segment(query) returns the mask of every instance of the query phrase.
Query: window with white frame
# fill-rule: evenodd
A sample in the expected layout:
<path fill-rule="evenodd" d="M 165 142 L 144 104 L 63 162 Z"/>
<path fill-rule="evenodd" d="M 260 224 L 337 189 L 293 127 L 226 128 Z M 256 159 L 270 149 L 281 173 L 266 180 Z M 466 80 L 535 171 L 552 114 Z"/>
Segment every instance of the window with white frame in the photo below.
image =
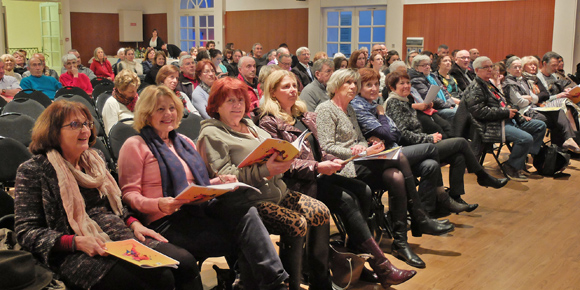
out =
<path fill-rule="evenodd" d="M 334 8 L 324 10 L 324 25 L 325 27 L 324 46 L 328 55 L 332 57 L 335 53 L 340 52 L 349 57 L 352 51 L 356 50 L 362 47 L 367 47 L 370 52 L 373 44 L 384 44 L 386 37 L 386 7 L 371 7 L 369 8 Z"/>
<path fill-rule="evenodd" d="M 184 51 L 189 51 L 190 48 L 196 46 L 204 46 L 206 42 L 215 39 L 214 30 L 214 17 L 213 13 L 214 4 L 214 0 L 181 0 L 179 16 L 180 20 L 180 49 Z"/>

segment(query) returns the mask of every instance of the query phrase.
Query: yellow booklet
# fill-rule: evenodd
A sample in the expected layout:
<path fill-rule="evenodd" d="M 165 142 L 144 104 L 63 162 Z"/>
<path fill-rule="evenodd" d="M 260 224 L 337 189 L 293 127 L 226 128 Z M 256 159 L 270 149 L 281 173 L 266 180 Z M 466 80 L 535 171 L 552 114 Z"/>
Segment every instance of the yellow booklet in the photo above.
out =
<path fill-rule="evenodd" d="M 276 152 L 280 153 L 276 161 L 287 161 L 292 159 L 299 154 L 300 150 L 304 143 L 304 140 L 312 133 L 306 130 L 292 143 L 281 139 L 269 138 L 265 140 L 244 159 L 237 167 L 240 168 L 255 164 L 255 163 L 264 164 Z"/>
<path fill-rule="evenodd" d="M 179 262 L 161 253 L 142 244 L 134 239 L 125 240 L 106 243 L 107 253 L 115 256 L 121 259 L 141 267 L 145 268 L 170 267 L 174 268 L 178 268 Z"/>
<path fill-rule="evenodd" d="M 224 194 L 228 192 L 237 190 L 239 188 L 249 188 L 254 190 L 258 192 L 262 192 L 256 188 L 241 182 L 233 182 L 235 183 L 230 183 L 215 185 L 204 186 L 192 184 L 182 191 L 175 199 L 190 200 L 194 204 L 199 204 Z"/>

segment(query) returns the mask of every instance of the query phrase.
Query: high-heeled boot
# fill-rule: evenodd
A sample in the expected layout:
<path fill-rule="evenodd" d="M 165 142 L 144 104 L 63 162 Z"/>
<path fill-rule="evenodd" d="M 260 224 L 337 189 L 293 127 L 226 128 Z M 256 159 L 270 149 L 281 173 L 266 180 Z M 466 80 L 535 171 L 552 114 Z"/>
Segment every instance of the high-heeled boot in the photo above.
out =
<path fill-rule="evenodd" d="M 374 239 L 370 238 L 359 246 L 367 253 L 369 253 L 374 257 L 368 261 L 379 278 L 379 283 L 383 286 L 381 287 L 387 288 L 391 285 L 397 285 L 402 283 L 410 279 L 416 274 L 416 270 L 402 270 L 397 268 L 387 259 L 382 251 Z"/>
<path fill-rule="evenodd" d="M 424 234 L 435 235 L 441 235 L 450 232 L 454 230 L 454 224 L 444 224 L 430 218 L 421 205 L 420 199 L 416 190 L 414 177 L 405 177 L 405 184 L 407 192 L 407 198 L 408 196 L 407 204 L 411 218 L 411 229 L 413 237 L 420 237 Z"/>
<path fill-rule="evenodd" d="M 389 202 L 390 214 L 393 226 L 393 242 L 391 248 L 392 255 L 404 261 L 411 266 L 419 268 L 425 268 L 425 262 L 420 259 L 412 250 L 407 241 L 407 212 L 406 201 L 407 197 L 405 196 L 394 194 L 389 194 Z"/>
<path fill-rule="evenodd" d="M 323 225 L 310 227 L 308 238 L 309 239 L 308 244 L 309 279 L 310 289 L 315 290 L 332 290 L 332 284 L 329 269 L 329 245 L 330 225 L 328 223 Z"/>
<path fill-rule="evenodd" d="M 480 186 L 488 187 L 492 187 L 497 189 L 501 188 L 507 184 L 509 179 L 507 178 L 503 178 L 499 179 L 492 176 L 483 169 L 475 173 L 477 177 L 477 181 Z"/>
<path fill-rule="evenodd" d="M 280 259 L 286 271 L 289 275 L 288 281 L 289 285 L 288 289 L 293 290 L 300 290 L 301 279 L 302 273 L 302 261 L 305 237 L 296 237 L 280 236 Z M 328 245 L 328 238 L 326 241 Z"/>

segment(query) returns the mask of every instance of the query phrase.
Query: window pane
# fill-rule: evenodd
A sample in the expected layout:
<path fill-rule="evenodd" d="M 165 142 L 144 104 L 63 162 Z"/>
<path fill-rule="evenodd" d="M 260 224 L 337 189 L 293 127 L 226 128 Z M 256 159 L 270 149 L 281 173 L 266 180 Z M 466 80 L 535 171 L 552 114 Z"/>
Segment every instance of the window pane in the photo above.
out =
<path fill-rule="evenodd" d="M 188 19 L 188 27 L 195 27 L 194 18 L 194 16 L 189 16 Z"/>
<path fill-rule="evenodd" d="M 200 39 L 203 40 L 207 40 L 207 29 L 200 29 Z"/>
<path fill-rule="evenodd" d="M 351 28 L 341 28 L 340 31 L 340 42 L 350 42 L 351 40 Z"/>
<path fill-rule="evenodd" d="M 189 47 L 188 49 L 188 42 L 186 41 L 181 41 L 180 48 L 183 51 L 188 51 Z"/>
<path fill-rule="evenodd" d="M 214 6 L 214 0 L 207 0 L 207 4 L 208 8 L 213 8 Z"/>
<path fill-rule="evenodd" d="M 375 10 L 374 13 L 373 24 L 376 25 L 386 25 L 386 10 Z"/>
<path fill-rule="evenodd" d="M 327 31 L 327 41 L 332 42 L 338 42 L 339 29 L 337 28 L 328 28 Z"/>
<path fill-rule="evenodd" d="M 373 42 L 377 43 L 384 43 L 385 41 L 385 27 L 374 27 L 373 30 Z"/>
<path fill-rule="evenodd" d="M 189 29 L 188 38 L 190 40 L 195 40 L 195 30 L 193 29 Z"/>
<path fill-rule="evenodd" d="M 371 28 L 369 27 L 365 27 L 367 28 L 359 28 L 359 42 L 371 42 Z"/>
<path fill-rule="evenodd" d="M 338 52 L 338 44 L 327 44 L 327 54 L 332 57 Z"/>
<path fill-rule="evenodd" d="M 181 0 L 180 3 L 180 9 L 186 9 L 187 7 L 188 0 Z"/>
<path fill-rule="evenodd" d="M 200 16 L 199 18 L 200 22 L 199 26 L 202 27 L 207 27 L 207 17 L 205 16 Z"/>
<path fill-rule="evenodd" d="M 208 16 L 208 27 L 214 27 L 214 17 L 215 16 L 212 15 Z"/>
<path fill-rule="evenodd" d="M 192 9 L 196 8 L 194 6 L 194 4 L 192 0 L 188 0 L 187 9 Z"/>
<path fill-rule="evenodd" d="M 349 44 L 340 44 L 340 52 L 342 52 L 347 58 L 350 57 L 351 53 L 351 45 Z"/>
<path fill-rule="evenodd" d="M 181 16 L 180 19 L 180 26 L 182 27 L 186 27 L 187 25 L 187 16 Z"/>
<path fill-rule="evenodd" d="M 328 18 L 327 22 L 328 26 L 338 26 L 339 20 L 339 12 L 328 12 L 327 17 Z"/>
<path fill-rule="evenodd" d="M 372 11 L 360 11 L 359 18 L 359 25 L 370 26 L 371 24 L 372 15 Z"/>
<path fill-rule="evenodd" d="M 198 3 L 199 7 L 202 8 L 207 8 L 206 1 L 204 0 L 199 0 Z"/>
<path fill-rule="evenodd" d="M 352 12 L 350 11 L 343 11 L 345 12 L 340 12 L 340 25 L 343 26 L 351 26 L 352 24 Z"/>
<path fill-rule="evenodd" d="M 187 39 L 187 29 L 180 29 L 181 31 L 181 39 L 183 40 Z"/>
<path fill-rule="evenodd" d="M 214 29 L 208 29 L 208 39 L 210 40 L 214 40 Z"/>

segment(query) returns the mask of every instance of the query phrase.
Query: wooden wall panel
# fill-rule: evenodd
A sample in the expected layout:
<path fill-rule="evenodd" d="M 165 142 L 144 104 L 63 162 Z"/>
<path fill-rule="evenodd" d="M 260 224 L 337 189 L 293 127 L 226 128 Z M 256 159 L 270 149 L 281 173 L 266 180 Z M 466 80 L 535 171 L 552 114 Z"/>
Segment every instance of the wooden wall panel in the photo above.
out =
<path fill-rule="evenodd" d="M 264 53 L 271 49 L 278 48 L 279 44 L 283 43 L 287 43 L 293 55 L 300 46 L 308 46 L 308 9 L 286 9 L 282 10 L 265 10 L 243 11 L 234 11 L 226 12 L 225 43 L 234 42 L 235 48 L 248 52 L 252 49 L 252 45 L 257 42 L 260 42 L 264 48 Z"/>
<path fill-rule="evenodd" d="M 514 1 L 463 3 L 404 5 L 403 43 L 409 37 L 425 37 L 424 49 L 435 52 L 440 44 L 447 44 L 452 52 L 455 49 L 463 49 L 478 48 L 481 54 L 490 57 L 494 62 L 505 58 L 506 54 L 515 54 L 519 56 L 532 55 L 537 55 L 541 56 L 546 52 L 551 50 L 552 44 L 555 0 L 522 0 Z M 406 45 L 403 44 L 403 54 L 406 55 Z"/>
<path fill-rule="evenodd" d="M 71 12 L 71 40 L 72 48 L 76 49 L 80 52 L 83 65 L 88 65 L 88 61 L 93 56 L 93 52 L 96 47 L 102 47 L 107 55 L 116 55 L 117 50 L 121 47 L 127 46 L 134 47 L 136 43 L 119 42 L 119 18 L 118 14 L 104 13 L 87 13 Z M 151 32 L 153 28 L 157 29 L 161 38 L 167 42 L 167 13 L 160 14 L 143 14 L 143 36 L 144 42 L 139 43 L 139 46 L 147 46 L 151 36 Z"/>

